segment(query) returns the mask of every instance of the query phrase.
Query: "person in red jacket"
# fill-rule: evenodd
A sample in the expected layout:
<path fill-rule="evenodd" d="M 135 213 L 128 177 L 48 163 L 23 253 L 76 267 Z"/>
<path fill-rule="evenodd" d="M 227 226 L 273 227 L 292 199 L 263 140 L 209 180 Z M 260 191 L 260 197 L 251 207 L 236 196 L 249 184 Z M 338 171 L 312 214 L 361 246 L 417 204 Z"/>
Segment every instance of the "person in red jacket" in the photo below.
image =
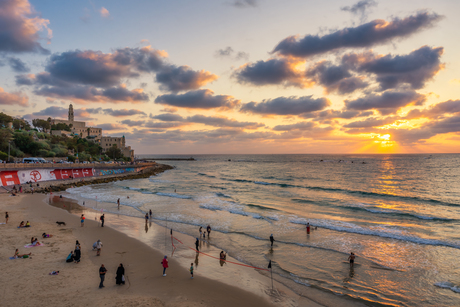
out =
<path fill-rule="evenodd" d="M 163 267 L 163 276 L 166 276 L 166 268 L 168 268 L 168 263 L 167 256 L 164 256 L 164 258 L 161 263 L 162 263 Z"/>

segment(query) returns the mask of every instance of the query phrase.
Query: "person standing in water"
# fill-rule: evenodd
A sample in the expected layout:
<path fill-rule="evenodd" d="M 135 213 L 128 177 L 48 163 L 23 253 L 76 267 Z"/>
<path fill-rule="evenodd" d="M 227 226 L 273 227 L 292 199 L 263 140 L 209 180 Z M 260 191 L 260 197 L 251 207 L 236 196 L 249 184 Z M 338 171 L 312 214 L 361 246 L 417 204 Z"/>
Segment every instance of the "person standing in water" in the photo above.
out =
<path fill-rule="evenodd" d="M 311 224 L 307 223 L 306 228 L 307 234 L 310 234 L 310 225 Z"/>
<path fill-rule="evenodd" d="M 117 201 L 118 211 L 120 208 L 120 198 L 119 197 Z"/>
<path fill-rule="evenodd" d="M 352 252 L 351 252 L 349 257 L 348 258 L 348 259 L 350 263 L 350 268 L 354 267 L 355 254 Z"/>
<path fill-rule="evenodd" d="M 149 212 L 150 220 L 152 217 L 152 211 L 150 208 Z"/>
<path fill-rule="evenodd" d="M 200 239 L 202 236 L 202 227 L 200 226 L 199 230 L 200 234 Z"/>
<path fill-rule="evenodd" d="M 6 220 L 5 224 L 9 223 L 8 222 L 9 216 L 8 212 L 5 212 L 5 222 Z"/>
<path fill-rule="evenodd" d="M 208 238 L 210 237 L 211 228 L 210 225 L 207 226 Z"/>
<path fill-rule="evenodd" d="M 273 244 L 275 240 L 273 236 L 273 235 L 272 233 L 270 237 L 271 247 L 273 247 Z"/>

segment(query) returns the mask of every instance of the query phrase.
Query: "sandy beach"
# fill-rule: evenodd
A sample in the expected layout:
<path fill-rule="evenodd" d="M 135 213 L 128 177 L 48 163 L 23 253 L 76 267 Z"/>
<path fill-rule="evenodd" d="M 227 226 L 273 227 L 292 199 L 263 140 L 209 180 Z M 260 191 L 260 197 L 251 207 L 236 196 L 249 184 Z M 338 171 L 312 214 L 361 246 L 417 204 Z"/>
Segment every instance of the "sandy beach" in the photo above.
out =
<path fill-rule="evenodd" d="M 252 269 L 236 265 L 227 265 L 218 273 L 210 263 L 216 261 L 211 258 L 200 256 L 200 267 L 195 270 L 195 278 L 191 279 L 187 268 L 195 258 L 195 252 L 183 247 L 178 247 L 173 257 L 168 253 L 169 265 L 166 278 L 162 276 L 162 267 L 160 263 L 165 253 L 159 245 L 157 250 L 132 237 L 140 236 L 140 232 L 131 232 L 129 236 L 111 227 L 111 222 L 124 217 L 108 214 L 106 227 L 102 228 L 94 218 L 96 214 L 82 208 L 72 200 L 54 198 L 62 209 L 47 204 L 48 196 L 42 194 L 24 195 L 13 197 L 3 194 L 0 200 L 1 223 L 4 223 L 4 215 L 7 210 L 10 216 L 8 224 L 1 224 L 0 251 L 0 268 L 3 273 L 0 282 L 2 290 L 0 306 L 9 306 L 25 305 L 34 306 L 75 306 L 79 305 L 96 306 L 236 306 L 356 306 L 356 302 L 352 302 L 327 293 L 314 293 L 312 300 L 294 293 L 282 285 L 275 282 L 275 292 L 271 291 L 271 280 Z M 66 263 L 65 258 L 74 247 L 77 239 L 82 247 L 82 258 L 80 263 Z M 115 272 L 121 262 L 125 268 L 126 284 L 121 286 L 115 285 Z M 97 288 L 100 282 L 98 271 L 102 263 L 108 270 L 103 289 Z M 19 259 L 9 260 L 17 247 L 20 254 L 32 252 L 32 259 Z M 28 248 L 24 247 L 32 236 L 38 237 L 43 246 Z M 92 244 L 99 239 L 104 243 L 100 258 L 92 248 Z M 164 228 L 155 224 L 149 224 L 150 232 L 164 233 Z M 90 216 L 86 219 L 84 227 L 80 227 L 79 210 Z M 30 228 L 18 229 L 19 222 L 28 220 L 32 224 Z M 190 236 L 174 233 L 181 242 L 190 242 Z M 53 234 L 51 238 L 40 238 L 43 232 Z M 209 245 L 205 251 L 214 253 L 216 249 Z M 64 221 L 67 226 L 58 226 L 55 221 Z M 53 276 L 48 274 L 53 271 L 60 271 L 59 275 Z M 118 220 L 118 225 L 123 225 L 130 222 Z"/>

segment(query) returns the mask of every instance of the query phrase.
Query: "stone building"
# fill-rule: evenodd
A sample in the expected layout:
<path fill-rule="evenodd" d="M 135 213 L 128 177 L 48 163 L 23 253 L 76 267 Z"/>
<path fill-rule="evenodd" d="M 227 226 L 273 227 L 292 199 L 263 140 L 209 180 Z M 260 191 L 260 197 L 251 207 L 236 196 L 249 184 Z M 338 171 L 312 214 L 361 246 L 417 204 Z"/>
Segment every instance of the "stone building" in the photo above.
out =
<path fill-rule="evenodd" d="M 125 136 L 120 137 L 104 136 L 102 136 L 100 145 L 101 145 L 103 152 L 105 152 L 112 147 L 115 146 L 121 150 L 122 154 L 126 157 L 131 159 L 131 161 L 134 161 L 134 151 L 130 146 L 126 146 Z"/>
<path fill-rule="evenodd" d="M 68 120 L 52 119 L 51 122 L 52 126 L 54 124 L 63 123 L 71 127 L 71 133 L 78 135 L 83 138 L 91 139 L 99 143 L 101 139 L 102 135 L 102 128 L 90 127 L 86 127 L 86 122 L 76 121 L 74 120 L 74 116 L 73 105 L 69 104 Z M 55 132 L 54 134 L 60 134 Z"/>

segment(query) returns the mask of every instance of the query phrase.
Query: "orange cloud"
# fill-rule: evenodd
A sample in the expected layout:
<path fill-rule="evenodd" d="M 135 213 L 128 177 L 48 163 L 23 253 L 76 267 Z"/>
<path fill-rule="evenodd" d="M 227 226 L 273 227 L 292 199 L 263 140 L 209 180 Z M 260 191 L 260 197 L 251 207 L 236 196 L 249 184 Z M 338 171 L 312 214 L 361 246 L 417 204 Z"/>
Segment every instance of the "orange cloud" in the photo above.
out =
<path fill-rule="evenodd" d="M 25 107 L 29 106 L 28 100 L 28 96 L 18 92 L 9 93 L 4 91 L 4 89 L 0 87 L 0 105 L 19 105 Z"/>

